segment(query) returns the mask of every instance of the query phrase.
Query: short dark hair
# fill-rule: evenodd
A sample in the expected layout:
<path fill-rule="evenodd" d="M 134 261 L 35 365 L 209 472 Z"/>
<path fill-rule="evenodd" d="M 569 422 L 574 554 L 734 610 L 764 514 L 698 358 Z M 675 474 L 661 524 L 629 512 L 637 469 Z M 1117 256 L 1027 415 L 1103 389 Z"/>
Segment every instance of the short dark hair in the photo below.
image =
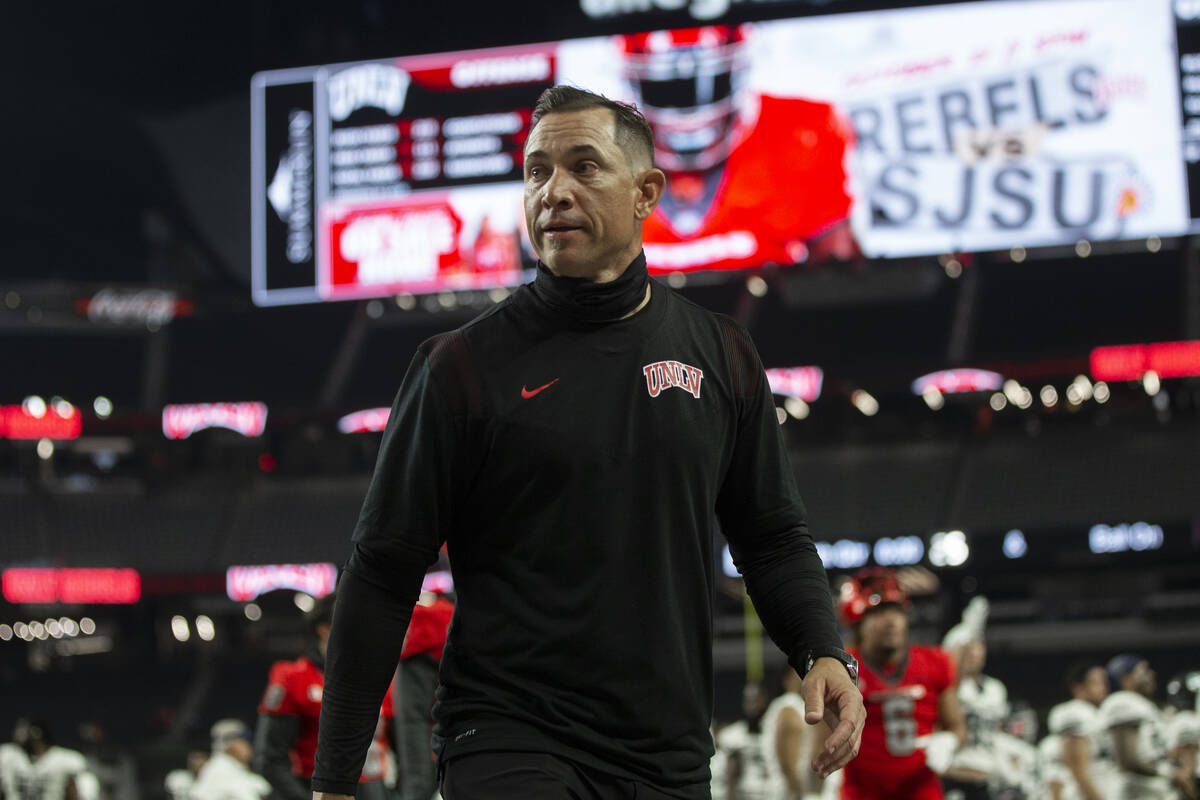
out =
<path fill-rule="evenodd" d="M 1099 663 L 1090 661 L 1078 661 L 1070 665 L 1066 673 L 1065 678 L 1066 687 L 1071 691 L 1075 687 L 1085 683 L 1089 672 L 1094 669 L 1104 669 L 1103 665 Z"/>
<path fill-rule="evenodd" d="M 571 85 L 556 85 L 544 91 L 539 98 L 533 112 L 530 132 L 548 114 L 587 110 L 594 108 L 604 108 L 613 112 L 615 120 L 614 139 L 630 157 L 631 163 L 633 153 L 644 155 L 653 167 L 654 159 L 653 134 L 644 116 L 633 104 L 615 101 L 596 93 Z"/>

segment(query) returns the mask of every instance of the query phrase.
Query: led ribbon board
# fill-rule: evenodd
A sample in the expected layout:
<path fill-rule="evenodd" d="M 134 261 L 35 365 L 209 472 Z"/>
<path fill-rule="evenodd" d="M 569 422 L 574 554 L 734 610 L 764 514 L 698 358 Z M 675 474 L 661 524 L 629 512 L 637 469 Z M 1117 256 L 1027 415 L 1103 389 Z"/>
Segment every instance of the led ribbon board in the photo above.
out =
<path fill-rule="evenodd" d="M 1093 379 L 1104 381 L 1141 380 L 1147 372 L 1154 372 L 1161 378 L 1174 378 L 1200 375 L 1200 341 L 1173 342 L 1101 347 L 1093 350 L 1090 357 L 1090 366 Z"/>
<path fill-rule="evenodd" d="M 41 416 L 32 415 L 21 405 L 0 406 L 0 438 L 7 437 L 13 439 L 39 439 L 46 438 L 56 440 L 76 439 L 80 436 L 82 428 L 82 418 L 78 409 L 73 406 L 69 407 L 69 412 L 62 414 L 58 408 L 48 407 Z"/>
<path fill-rule="evenodd" d="M 765 370 L 772 393 L 787 396 L 796 397 L 809 403 L 814 402 L 818 399 L 821 393 L 823 382 L 823 372 L 821 368 L 813 366 L 805 367 L 781 368 L 773 368 Z"/>
<path fill-rule="evenodd" d="M 258 402 L 222 403 L 169 405 L 163 408 L 162 423 L 164 435 L 170 439 L 185 439 L 200 430 L 216 427 L 229 429 L 248 437 L 258 436 L 263 433 L 268 412 L 266 404 Z"/>
<path fill-rule="evenodd" d="M 292 564 L 245 566 L 231 566 L 226 571 L 226 591 L 229 598 L 241 602 L 248 602 L 267 592 L 282 589 L 300 591 L 315 597 L 325 596 L 333 591 L 336 585 L 337 569 L 333 563 L 312 563 L 308 564 Z"/>
<path fill-rule="evenodd" d="M 964 368 L 947 370 L 931 373 L 916 379 L 912 385 L 912 392 L 921 397 L 931 390 L 944 394 L 955 394 L 999 390 L 1003 384 L 1003 376 L 997 373 L 985 370 Z"/>
<path fill-rule="evenodd" d="M 339 419 L 337 426 L 339 431 L 346 434 L 370 432 L 379 432 L 384 430 L 390 415 L 390 408 L 385 407 L 366 409 L 348 414 Z"/>
<path fill-rule="evenodd" d="M 10 603 L 44 604 L 61 603 L 134 604 L 141 598 L 141 581 L 139 573 L 135 569 L 41 568 L 13 568 L 4 570 L 0 577 L 3 596 Z"/>

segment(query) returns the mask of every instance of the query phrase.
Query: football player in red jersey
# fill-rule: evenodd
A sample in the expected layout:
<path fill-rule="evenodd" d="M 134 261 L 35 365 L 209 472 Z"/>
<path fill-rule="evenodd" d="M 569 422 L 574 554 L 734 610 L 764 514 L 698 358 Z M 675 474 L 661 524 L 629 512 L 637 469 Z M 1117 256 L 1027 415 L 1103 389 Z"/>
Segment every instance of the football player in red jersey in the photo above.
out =
<path fill-rule="evenodd" d="M 279 661 L 272 665 L 266 690 L 258 708 L 259 715 L 254 746 L 254 769 L 271 783 L 275 796 L 287 800 L 308 800 L 313 796 L 309 784 L 313 771 L 324 682 L 324 664 L 334 601 L 334 594 L 319 599 L 305 617 L 316 635 L 316 641 L 306 654 L 293 661 Z M 387 737 L 388 721 L 394 716 L 392 690 L 390 686 L 381 708 L 381 716 L 364 765 L 357 796 L 369 800 L 385 800 L 389 795 L 384 782 L 391 759 Z"/>
<path fill-rule="evenodd" d="M 857 256 L 859 251 L 849 224 L 851 204 L 845 161 L 854 134 L 829 103 L 743 91 L 742 82 L 747 65 L 744 27 L 718 25 L 621 36 L 626 76 L 654 135 L 654 163 L 669 175 L 666 190 L 655 212 L 644 222 L 643 235 L 650 268 L 677 270 L 738 268 Z"/>
<path fill-rule="evenodd" d="M 965 721 L 957 699 L 955 667 L 949 655 L 938 647 L 909 644 L 907 611 L 911 603 L 892 570 L 871 567 L 860 571 L 842 587 L 839 600 L 842 622 L 853 631 L 856 646 L 850 650 L 860 663 L 859 685 L 868 711 L 859 756 L 845 767 L 842 800 L 940 800 L 944 797 L 938 773 L 946 768 L 953 750 L 965 740 Z"/>
<path fill-rule="evenodd" d="M 396 748 L 401 784 L 400 800 L 427 800 L 434 795 L 437 787 L 437 774 L 431 742 L 432 726 L 431 712 L 437 681 L 437 675 L 455 606 L 446 595 L 449 590 L 449 572 L 436 572 L 426 576 L 425 585 L 415 606 L 403 644 L 398 669 L 392 686 Z"/>

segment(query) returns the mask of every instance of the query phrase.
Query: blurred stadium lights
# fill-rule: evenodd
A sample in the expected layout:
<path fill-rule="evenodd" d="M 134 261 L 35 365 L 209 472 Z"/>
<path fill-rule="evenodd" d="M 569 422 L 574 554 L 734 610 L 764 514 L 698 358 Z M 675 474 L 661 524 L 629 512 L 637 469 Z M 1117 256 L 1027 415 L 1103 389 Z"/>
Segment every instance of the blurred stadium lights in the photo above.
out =
<path fill-rule="evenodd" d="M 959 529 L 946 532 L 939 532 L 932 535 L 928 551 L 930 563 L 935 566 L 941 567 L 945 566 L 956 567 L 965 564 L 970 554 L 970 550 L 965 533 Z"/>
<path fill-rule="evenodd" d="M 1039 394 L 1041 400 L 1043 404 L 1047 409 L 1052 408 L 1057 405 L 1059 397 L 1057 391 L 1054 386 L 1046 384 L 1042 387 Z"/>
<path fill-rule="evenodd" d="M 93 409 L 98 418 L 104 419 L 109 417 L 113 411 L 113 404 L 111 400 L 104 396 L 97 396 L 93 401 Z"/>
<path fill-rule="evenodd" d="M 1007 405 L 1007 400 L 1004 394 L 1000 392 L 996 392 L 991 395 L 989 402 L 990 407 L 997 412 L 1002 411 Z"/>
<path fill-rule="evenodd" d="M 924 401 L 929 408 L 934 411 L 940 410 L 945 406 L 945 401 L 941 391 L 933 387 L 928 387 L 921 395 Z"/>
<path fill-rule="evenodd" d="M 794 419 L 801 420 L 806 419 L 810 413 L 810 405 L 798 397 L 786 397 L 784 400 L 784 408 Z"/>
<path fill-rule="evenodd" d="M 1106 346 L 1093 349 L 1090 354 L 1090 369 L 1093 379 L 1106 381 L 1141 380 L 1146 373 L 1153 372 L 1160 378 L 1174 378 L 1200 376 L 1200 339 L 1186 341 L 1160 342 L 1147 344 Z"/>
<path fill-rule="evenodd" d="M 1142 385 L 1144 390 L 1147 395 L 1152 396 L 1158 395 L 1161 389 L 1161 381 L 1157 372 L 1153 370 L 1149 370 L 1142 376 Z"/>
<path fill-rule="evenodd" d="M 824 380 L 824 372 L 820 367 L 812 366 L 771 368 L 765 370 L 771 390 L 774 394 L 797 398 L 812 404 L 820 397 Z"/>
<path fill-rule="evenodd" d="M 180 642 L 187 642 L 190 638 L 190 630 L 187 619 L 181 615 L 176 615 L 172 617 L 170 624 L 171 631 L 175 639 Z"/>
<path fill-rule="evenodd" d="M 301 612 L 306 613 L 313 610 L 315 606 L 315 601 L 312 596 L 302 592 L 297 592 L 293 598 L 293 603 Z"/>
<path fill-rule="evenodd" d="M 96 623 L 89 617 L 82 617 L 79 622 L 79 629 L 82 634 L 87 635 L 93 635 L 96 631 Z"/>
<path fill-rule="evenodd" d="M 868 417 L 874 416 L 880 411 L 880 406 L 876 398 L 866 391 L 861 389 L 857 389 L 851 393 L 850 401 L 862 414 Z"/>
<path fill-rule="evenodd" d="M 256 603 L 250 602 L 245 605 L 243 609 L 243 613 L 248 620 L 252 622 L 261 621 L 263 614 L 261 607 Z"/>
<path fill-rule="evenodd" d="M 1010 559 L 1016 559 L 1024 557 L 1027 554 L 1028 548 L 1027 540 L 1022 530 L 1016 529 L 1012 529 L 1005 534 L 1002 545 L 1002 551 L 1005 556 Z"/>
<path fill-rule="evenodd" d="M 212 619 L 208 616 L 203 614 L 197 616 L 194 622 L 197 635 L 200 639 L 207 642 L 212 641 L 215 637 L 215 626 Z"/>
<path fill-rule="evenodd" d="M 955 368 L 930 373 L 917 378 L 912 385 L 912 393 L 923 396 L 927 390 L 934 389 L 943 394 L 951 394 L 968 393 L 1000 389 L 1003 383 L 1003 377 L 998 373 L 988 370 L 965 368 Z"/>
<path fill-rule="evenodd" d="M 893 538 L 884 537 L 876 541 L 873 550 L 874 559 L 877 564 L 883 566 L 905 566 L 919 564 L 925 553 L 925 545 L 919 536 L 901 536 Z"/>
<path fill-rule="evenodd" d="M 1143 522 L 1135 522 L 1131 524 L 1121 524 L 1112 526 L 1101 524 L 1094 525 L 1088 532 L 1089 549 L 1094 553 L 1111 553 L 1129 551 L 1144 551 L 1161 549 L 1165 539 L 1163 528 L 1158 525 L 1154 525 Z"/>
<path fill-rule="evenodd" d="M 760 275 L 752 275 L 746 279 L 746 289 L 751 295 L 757 298 L 764 297 L 768 291 L 768 284 Z"/>
<path fill-rule="evenodd" d="M 872 549 L 870 545 L 864 542 L 845 539 L 841 539 L 832 544 L 821 541 L 815 543 L 818 554 L 827 569 L 856 569 L 866 564 L 870 557 Z"/>
<path fill-rule="evenodd" d="M 23 400 L 22 407 L 26 414 L 36 419 L 40 419 L 45 416 L 47 409 L 47 405 L 42 397 L 36 395 L 32 395 L 27 397 Z"/>
<path fill-rule="evenodd" d="M 1097 403 L 1102 404 L 1107 403 L 1111 396 L 1110 390 L 1108 386 L 1105 382 L 1101 381 L 1093 385 L 1093 397 Z"/>
<path fill-rule="evenodd" d="M 1093 385 L 1086 376 L 1080 374 L 1075 377 L 1071 385 L 1077 388 L 1077 395 L 1080 399 L 1080 402 L 1085 402 L 1091 399 L 1093 395 Z"/>

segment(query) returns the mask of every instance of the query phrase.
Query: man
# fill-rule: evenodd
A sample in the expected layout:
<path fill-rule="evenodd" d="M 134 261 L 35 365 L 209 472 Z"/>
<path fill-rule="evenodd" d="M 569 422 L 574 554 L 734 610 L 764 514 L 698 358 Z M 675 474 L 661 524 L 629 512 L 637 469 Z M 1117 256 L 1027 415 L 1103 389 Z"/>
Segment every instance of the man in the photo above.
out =
<path fill-rule="evenodd" d="M 170 800 L 187 800 L 188 794 L 194 784 L 199 772 L 211 756 L 210 752 L 202 750 L 191 750 L 187 755 L 186 768 L 174 769 L 167 773 L 164 780 L 164 787 Z"/>
<path fill-rule="evenodd" d="M 335 595 L 318 598 L 305 618 L 316 638 L 306 654 L 293 661 L 279 661 L 272 665 L 267 686 L 258 708 L 258 721 L 253 750 L 255 771 L 267 779 L 277 796 L 286 800 L 307 800 L 311 795 L 310 780 L 312 776 L 325 679 L 324 674 Z M 384 784 L 391 762 L 391 750 L 387 741 L 387 722 L 394 715 L 390 692 L 376 712 L 369 752 L 359 772 L 358 796 L 370 800 L 382 800 L 388 796 Z"/>
<path fill-rule="evenodd" d="M 21 718 L 15 725 L 12 745 L 4 745 L 0 750 L 0 797 L 24 800 L 94 800 L 100 796 L 99 782 L 90 771 L 85 757 L 78 751 L 57 745 L 48 723 Z"/>
<path fill-rule="evenodd" d="M 1057 738 L 1056 751 L 1051 753 L 1051 770 L 1062 786 L 1058 800 L 1106 800 L 1101 789 L 1113 779 L 1107 744 L 1108 737 L 1099 725 L 1098 708 L 1108 695 L 1108 679 L 1104 667 L 1096 664 L 1075 665 L 1068 671 L 1066 682 L 1073 699 L 1052 707 L 1048 717 L 1048 728 L 1050 735 Z"/>
<path fill-rule="evenodd" d="M 1169 715 L 1166 720 L 1166 727 L 1169 755 L 1172 762 L 1177 765 L 1181 780 L 1185 785 L 1181 793 L 1186 797 L 1196 797 L 1200 792 L 1197 788 L 1200 766 L 1198 755 L 1200 751 L 1200 670 L 1174 676 L 1167 684 L 1167 708 Z M 1188 776 L 1192 777 L 1190 786 L 1186 785 Z"/>
<path fill-rule="evenodd" d="M 1002 725 L 1009 712 L 1007 689 L 1001 681 L 983 674 L 986 661 L 985 629 L 989 606 L 985 597 L 977 596 L 969 602 L 961 621 L 950 629 L 943 638 L 942 647 L 954 659 L 958 674 L 957 694 L 966 724 L 966 743 L 956 752 L 950 767 L 943 776 L 944 788 L 948 797 L 964 800 L 987 800 L 1004 779 L 1001 752 L 997 745 Z"/>
<path fill-rule="evenodd" d="M 436 769 L 430 744 L 431 732 L 430 710 L 434 700 L 438 670 L 455 606 L 439 588 L 438 579 L 449 582 L 449 573 L 429 574 L 415 608 L 405 637 L 393 688 L 394 729 L 401 788 L 401 800 L 430 800 L 436 790 Z"/>
<path fill-rule="evenodd" d="M 524 152 L 526 224 L 540 262 L 537 278 L 480 318 L 422 345 L 397 396 L 342 580 L 334 622 L 314 786 L 318 798 L 346 797 L 370 736 L 371 714 L 387 686 L 425 569 L 446 541 L 458 602 L 440 672 L 435 733 L 445 799 L 586 796 L 707 798 L 711 742 L 713 521 L 715 510 L 766 629 L 805 678 L 807 722 L 826 719 L 836 731 L 812 767 L 826 773 L 844 765 L 856 752 L 863 714 L 848 655 L 840 651 L 825 574 L 809 535 L 761 364 L 744 329 L 650 282 L 641 252 L 641 226 L 661 197 L 666 176 L 653 166 L 651 133 L 636 110 L 572 87 L 554 87 L 540 97 Z"/>
<path fill-rule="evenodd" d="M 768 705 L 768 696 L 762 684 L 752 683 L 744 686 L 742 708 L 743 718 L 721 728 L 715 739 L 716 750 L 724 755 L 720 793 L 726 800 L 766 800 L 766 790 L 768 774 L 761 744 L 763 732 L 762 724 Z"/>
<path fill-rule="evenodd" d="M 841 587 L 841 613 L 844 624 L 852 630 L 856 646 L 849 651 L 861 661 L 860 683 L 868 712 L 860 757 L 846 767 L 841 795 L 844 800 L 939 800 L 944 796 L 938 774 L 947 768 L 954 749 L 965 740 L 965 724 L 957 696 L 955 667 L 948 654 L 939 648 L 909 644 L 907 611 L 910 600 L 891 570 L 871 567 L 856 574 Z"/>
<path fill-rule="evenodd" d="M 1147 662 L 1136 654 L 1115 655 L 1107 664 L 1107 671 L 1112 692 L 1102 703 L 1099 710 L 1101 725 L 1109 734 L 1117 774 L 1112 797 L 1116 800 L 1174 800 L 1182 791 L 1185 798 L 1187 788 L 1194 788 L 1191 777 L 1169 761 L 1167 740 L 1161 712 L 1152 700 L 1156 689 L 1156 675 Z"/>
<path fill-rule="evenodd" d="M 199 771 L 195 781 L 188 791 L 188 800 L 261 800 L 271 794 L 272 786 L 267 780 L 251 771 L 249 766 L 253 756 L 250 729 L 239 720 L 225 719 L 215 723 L 211 729 L 212 743 L 212 754 Z"/>
<path fill-rule="evenodd" d="M 763 757 L 768 775 L 768 785 L 766 796 L 768 800 L 796 800 L 813 794 L 820 788 L 811 771 L 807 769 L 805 755 L 812 750 L 812 738 L 816 732 L 804 721 L 805 711 L 802 695 L 802 681 L 797 673 L 789 667 L 784 674 L 782 684 L 783 692 L 768 705 L 761 724 Z"/>

